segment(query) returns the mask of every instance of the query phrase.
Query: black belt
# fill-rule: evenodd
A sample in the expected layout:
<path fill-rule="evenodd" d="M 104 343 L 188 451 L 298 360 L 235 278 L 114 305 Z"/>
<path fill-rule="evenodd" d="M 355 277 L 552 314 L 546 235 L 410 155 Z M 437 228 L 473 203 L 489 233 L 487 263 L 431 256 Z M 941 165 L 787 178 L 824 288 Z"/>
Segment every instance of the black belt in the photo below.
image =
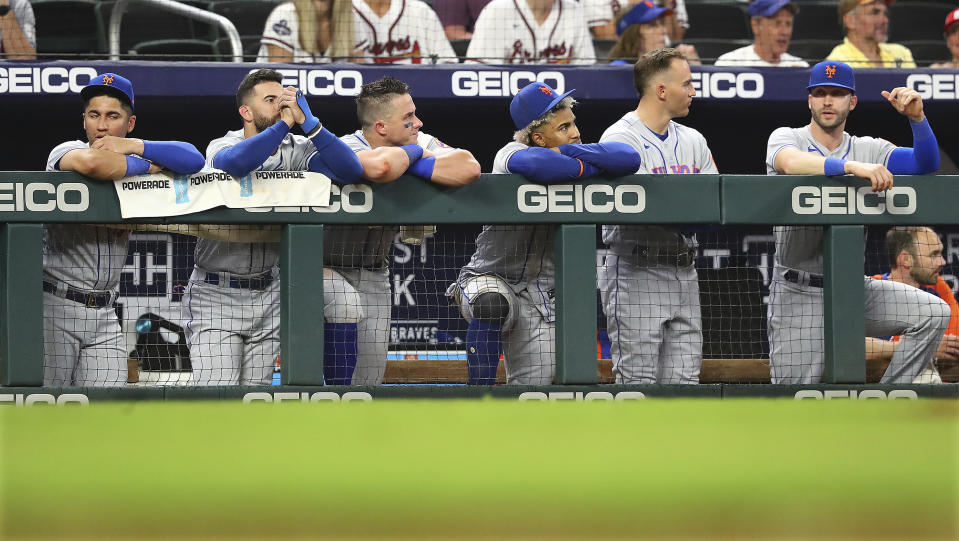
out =
<path fill-rule="evenodd" d="M 653 266 L 682 267 L 687 267 L 693 265 L 696 259 L 696 249 L 688 249 L 679 253 L 671 252 L 662 252 L 658 251 L 650 255 L 649 247 L 638 245 L 634 249 L 633 253 L 636 258 L 636 265 Z"/>
<path fill-rule="evenodd" d="M 783 274 L 783 278 L 788 281 L 799 285 L 803 285 L 800 273 L 794 270 L 788 270 Z M 823 288 L 823 277 L 820 275 L 808 273 L 808 285 L 817 288 Z"/>
<path fill-rule="evenodd" d="M 113 292 L 105 292 L 95 293 L 87 292 L 68 286 L 67 286 L 62 295 L 59 291 L 56 283 L 45 280 L 42 281 L 43 291 L 66 299 L 84 305 L 89 308 L 103 308 L 112 305 Z"/>
<path fill-rule="evenodd" d="M 230 276 L 228 287 L 242 289 L 261 290 L 266 289 L 273 281 L 272 270 L 256 276 L 245 278 Z M 211 272 L 206 272 L 204 280 L 205 282 L 212 285 L 220 285 L 220 274 Z"/>

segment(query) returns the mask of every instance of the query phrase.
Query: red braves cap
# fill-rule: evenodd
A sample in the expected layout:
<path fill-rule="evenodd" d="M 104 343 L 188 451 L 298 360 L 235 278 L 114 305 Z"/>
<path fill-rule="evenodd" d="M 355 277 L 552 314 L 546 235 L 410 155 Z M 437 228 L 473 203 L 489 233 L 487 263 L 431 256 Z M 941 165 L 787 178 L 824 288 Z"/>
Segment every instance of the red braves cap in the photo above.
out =
<path fill-rule="evenodd" d="M 956 23 L 959 18 L 959 8 L 957 8 L 952 11 L 946 16 L 945 23 L 943 29 L 943 33 L 948 33 L 949 28 Z"/>

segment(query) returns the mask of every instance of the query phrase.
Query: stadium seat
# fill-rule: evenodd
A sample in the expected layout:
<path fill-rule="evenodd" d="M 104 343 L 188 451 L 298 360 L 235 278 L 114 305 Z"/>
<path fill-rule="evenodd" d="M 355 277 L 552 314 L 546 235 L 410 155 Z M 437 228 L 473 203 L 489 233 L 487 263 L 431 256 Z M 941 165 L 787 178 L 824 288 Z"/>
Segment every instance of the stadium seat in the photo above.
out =
<path fill-rule="evenodd" d="M 835 44 L 843 40 L 844 33 L 839 23 L 837 5 L 834 1 L 809 1 L 805 2 L 795 2 L 799 10 L 794 20 L 792 39 L 797 40 L 820 39 L 832 40 Z"/>
<path fill-rule="evenodd" d="M 831 52 L 834 47 L 840 43 L 840 40 L 824 39 L 811 39 L 801 40 L 793 39 L 790 44 L 788 52 L 805 60 L 812 65 L 821 61 Z"/>
<path fill-rule="evenodd" d="M 263 33 L 265 23 L 269 15 L 280 2 L 273 0 L 214 0 L 210 6 L 210 11 L 223 16 L 230 20 L 236 27 L 241 37 L 257 35 L 258 39 Z"/>
<path fill-rule="evenodd" d="M 689 39 L 683 41 L 683 43 L 695 46 L 698 53 L 704 64 L 713 64 L 720 55 L 733 50 L 750 44 L 753 40 L 745 39 Z"/>
<path fill-rule="evenodd" d="M 936 62 L 947 61 L 951 59 L 951 55 L 943 39 L 937 40 L 926 40 L 904 41 L 900 43 L 910 49 L 914 59 L 919 67 L 924 67 Z"/>
<path fill-rule="evenodd" d="M 610 51 L 614 47 L 618 40 L 614 39 L 592 39 L 596 56 L 598 62 L 604 62 L 608 60 Z"/>
<path fill-rule="evenodd" d="M 942 28 L 946 15 L 957 6 L 952 3 L 946 3 L 910 1 L 893 4 L 889 6 L 889 42 L 898 43 L 902 41 L 921 40 L 931 40 L 942 37 Z"/>
<path fill-rule="evenodd" d="M 744 7 L 740 4 L 731 2 L 688 2 L 686 6 L 689 18 L 690 26 L 683 39 L 748 39 L 751 33 Z"/>
<path fill-rule="evenodd" d="M 244 61 L 256 61 L 260 46 L 260 41 L 263 35 L 249 35 L 245 36 L 241 35 L 242 51 Z M 214 43 L 220 55 L 224 60 L 231 60 L 232 52 L 229 41 L 229 38 L 221 37 Z"/>
<path fill-rule="evenodd" d="M 31 3 L 37 22 L 37 52 L 43 57 L 60 53 L 66 58 L 90 57 L 106 51 L 100 47 L 103 40 L 100 36 L 104 30 L 99 25 L 96 10 L 96 2 L 92 0 L 35 0 Z"/>
<path fill-rule="evenodd" d="M 131 2 L 123 17 L 120 32 L 120 52 L 125 55 L 136 45 L 146 42 L 170 40 L 198 40 L 211 42 L 219 37 L 217 28 L 202 22 L 193 20 L 173 12 L 156 8 L 146 4 Z M 109 36 L 105 36 L 109 29 L 109 22 L 115 0 L 97 0 L 97 10 L 101 26 L 104 30 L 104 40 L 103 49 L 108 50 Z M 196 0 L 179 0 L 183 3 L 203 9 L 210 7 L 208 2 Z"/>
<path fill-rule="evenodd" d="M 143 60 L 174 61 L 220 61 L 220 56 L 214 42 L 210 41 L 193 39 L 162 39 L 142 42 L 135 44 L 129 51 L 130 59 Z"/>

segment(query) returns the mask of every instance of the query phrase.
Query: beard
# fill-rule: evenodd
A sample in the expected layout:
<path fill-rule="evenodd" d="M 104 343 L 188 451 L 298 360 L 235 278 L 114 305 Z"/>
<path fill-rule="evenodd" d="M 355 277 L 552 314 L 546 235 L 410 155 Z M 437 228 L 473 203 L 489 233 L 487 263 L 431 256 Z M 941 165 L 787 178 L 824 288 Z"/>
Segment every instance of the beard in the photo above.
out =
<path fill-rule="evenodd" d="M 915 281 L 921 285 L 931 286 L 936 284 L 938 281 L 938 270 L 935 271 L 921 268 L 913 267 L 910 271 L 910 275 Z"/>
<path fill-rule="evenodd" d="M 848 116 L 848 111 L 844 112 L 834 111 L 836 114 L 832 122 L 828 122 L 822 117 L 821 113 L 813 112 L 813 119 L 817 125 L 825 131 L 829 132 L 834 130 L 841 126 L 843 126 Z"/>
<path fill-rule="evenodd" d="M 253 117 L 254 125 L 257 131 L 257 133 L 261 133 L 275 124 L 280 118 L 280 114 L 278 113 L 272 117 L 261 116 L 254 112 L 253 113 Z"/>

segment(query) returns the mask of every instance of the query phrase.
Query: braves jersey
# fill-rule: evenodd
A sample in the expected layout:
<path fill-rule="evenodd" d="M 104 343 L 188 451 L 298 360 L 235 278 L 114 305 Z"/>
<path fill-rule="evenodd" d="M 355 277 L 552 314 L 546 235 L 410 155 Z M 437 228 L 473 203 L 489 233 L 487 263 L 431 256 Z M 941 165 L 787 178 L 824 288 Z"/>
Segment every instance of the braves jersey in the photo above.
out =
<path fill-rule="evenodd" d="M 644 124 L 635 111 L 631 111 L 607 129 L 600 138 L 600 142 L 618 141 L 630 145 L 641 155 L 641 165 L 635 174 L 719 174 L 704 136 L 695 129 L 670 121 L 667 126 L 666 138 L 662 139 Z M 629 255 L 637 244 L 645 246 L 656 246 L 662 249 L 679 248 L 684 244 L 691 248 L 695 248 L 695 239 L 684 237 L 673 229 L 657 226 L 621 225 L 603 225 L 603 241 L 621 255 Z"/>
<path fill-rule="evenodd" d="M 539 25 L 526 0 L 492 0 L 484 9 L 478 19 L 466 54 L 467 62 L 518 64 L 536 63 L 543 64 L 594 64 L 595 54 L 591 37 L 587 25 L 587 12 L 580 3 L 570 0 L 556 0 L 547 18 Z"/>
<path fill-rule="evenodd" d="M 100 226 L 69 224 L 46 224 L 44 232 L 43 259 L 44 273 L 73 287 L 84 290 L 105 291 L 118 287 L 121 271 L 125 263 L 128 250 L 129 231 L 116 230 Z M 89 144 L 78 140 L 63 143 L 54 148 L 49 155 L 45 171 L 60 171 L 60 161 L 69 151 L 89 148 Z"/>
<path fill-rule="evenodd" d="M 250 275 L 259 274 L 269 270 L 279 262 L 279 243 L 251 243 L 220 241 L 198 238 L 195 253 L 195 264 L 204 270 L 216 272 L 228 272 L 240 275 Z M 310 140 L 302 136 L 287 133 L 277 151 L 255 170 L 260 171 L 308 171 L 308 162 L 318 152 Z M 214 159 L 217 153 L 242 141 L 244 137 L 242 129 L 228 132 L 225 136 L 211 141 L 206 150 L 206 166 L 212 168 Z"/>
<path fill-rule="evenodd" d="M 766 161 L 767 175 L 779 175 L 774 166 L 776 157 L 781 150 L 787 147 L 795 147 L 801 151 L 813 153 L 828 158 L 836 158 L 876 164 L 887 165 L 890 154 L 897 147 L 886 140 L 870 137 L 856 137 L 844 132 L 841 144 L 834 150 L 830 151 L 814 139 L 808 125 L 800 128 L 780 127 L 769 136 Z M 776 226 L 774 230 L 776 241 L 775 261 L 777 265 L 817 274 L 823 274 L 822 234 L 824 229 L 820 226 Z"/>
<path fill-rule="evenodd" d="M 426 4 L 419 0 L 392 0 L 389 10 L 381 17 L 377 16 L 364 0 L 353 0 L 355 50 L 374 63 L 428 64 L 432 62 L 430 55 L 436 55 L 439 63 L 454 63 L 459 62 L 435 12 Z"/>
<path fill-rule="evenodd" d="M 301 46 L 299 34 L 299 22 L 294 3 L 290 2 L 278 5 L 269 15 L 264 28 L 261 44 L 257 57 L 257 62 L 269 62 L 268 45 L 272 45 L 293 53 L 293 62 L 305 62 L 314 63 L 331 62 L 325 54 L 313 55 Z"/>

